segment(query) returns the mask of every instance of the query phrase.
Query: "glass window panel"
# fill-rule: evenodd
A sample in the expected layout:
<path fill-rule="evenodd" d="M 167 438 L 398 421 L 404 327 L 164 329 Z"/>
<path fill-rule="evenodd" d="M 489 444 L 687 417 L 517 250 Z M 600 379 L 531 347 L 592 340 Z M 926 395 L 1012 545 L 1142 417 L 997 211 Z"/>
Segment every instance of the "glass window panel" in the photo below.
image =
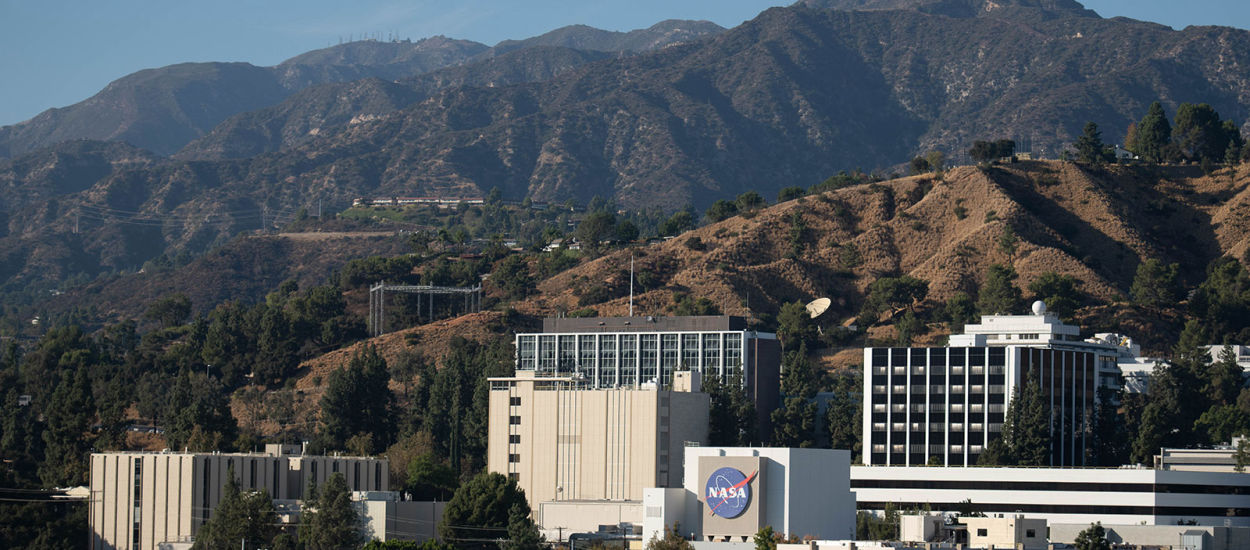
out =
<path fill-rule="evenodd" d="M 599 385 L 602 387 L 611 387 L 616 385 L 618 381 L 617 378 L 618 371 L 616 359 L 617 359 L 616 349 L 617 339 L 616 335 L 600 335 L 599 340 Z"/>
<path fill-rule="evenodd" d="M 658 382 L 659 338 L 659 334 L 644 334 L 640 336 L 640 356 L 641 382 Z"/>
<path fill-rule="evenodd" d="M 637 335 L 620 335 L 620 385 L 636 385 L 638 381 Z"/>
<path fill-rule="evenodd" d="M 539 335 L 539 348 L 538 353 L 539 361 L 538 370 L 543 373 L 554 373 L 556 366 L 556 339 L 555 335 Z"/>
<path fill-rule="evenodd" d="M 699 361 L 700 355 L 700 339 L 698 334 L 682 334 L 682 363 L 687 369 L 697 370 L 700 365 Z"/>
<path fill-rule="evenodd" d="M 534 370 L 535 366 L 536 336 L 532 335 L 523 335 L 518 338 L 519 344 L 520 370 Z"/>
<path fill-rule="evenodd" d="M 666 387 L 672 384 L 672 373 L 678 368 L 679 362 L 679 335 L 675 334 L 663 334 L 661 337 L 661 381 Z"/>

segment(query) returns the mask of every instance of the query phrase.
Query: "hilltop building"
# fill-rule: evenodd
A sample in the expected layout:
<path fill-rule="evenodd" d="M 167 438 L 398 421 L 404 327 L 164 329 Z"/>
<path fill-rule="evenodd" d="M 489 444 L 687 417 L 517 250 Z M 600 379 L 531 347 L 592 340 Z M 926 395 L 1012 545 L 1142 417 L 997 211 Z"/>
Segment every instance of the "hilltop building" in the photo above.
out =
<path fill-rule="evenodd" d="M 705 379 L 714 376 L 723 383 L 738 379 L 755 404 L 761 433 L 768 433 L 771 412 L 778 406 L 780 373 L 780 346 L 775 334 L 749 330 L 745 318 L 729 316 L 702 316 L 660 317 L 544 318 L 542 333 L 518 333 L 515 338 L 517 372 L 532 372 L 539 377 L 573 377 L 589 388 L 637 388 L 649 383 L 667 388 L 672 382 L 674 373 L 683 370 L 698 371 Z"/>
<path fill-rule="evenodd" d="M 1064 324 L 1037 301 L 1032 315 L 982 315 L 981 323 L 966 325 L 964 334 L 950 336 L 948 347 L 872 348 L 864 349 L 863 430 L 865 437 L 865 465 L 920 465 L 973 466 L 990 441 L 999 437 L 1014 388 L 1021 387 L 1030 375 L 1039 382 L 1044 400 L 1049 401 L 1053 422 L 1049 464 L 1053 466 L 1084 466 L 1089 449 L 1089 433 L 1095 406 L 1104 393 L 1112 396 L 1119 387 L 1119 359 L 1126 351 L 1122 346 L 1101 341 L 1081 341 L 1078 327 Z"/>

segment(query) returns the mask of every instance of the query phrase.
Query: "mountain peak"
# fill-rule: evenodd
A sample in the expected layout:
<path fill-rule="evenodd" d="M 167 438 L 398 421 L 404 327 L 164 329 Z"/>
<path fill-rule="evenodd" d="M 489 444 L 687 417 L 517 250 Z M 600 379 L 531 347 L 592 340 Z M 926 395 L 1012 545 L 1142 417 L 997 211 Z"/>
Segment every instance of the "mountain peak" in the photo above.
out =
<path fill-rule="evenodd" d="M 964 18 L 989 16 L 997 17 L 1024 9 L 1031 11 L 1039 10 L 1052 13 L 1081 17 L 1099 17 L 1095 12 L 1086 8 L 1075 0 L 800 0 L 794 5 L 817 9 L 826 9 L 846 11 L 915 11 L 946 16 Z"/>

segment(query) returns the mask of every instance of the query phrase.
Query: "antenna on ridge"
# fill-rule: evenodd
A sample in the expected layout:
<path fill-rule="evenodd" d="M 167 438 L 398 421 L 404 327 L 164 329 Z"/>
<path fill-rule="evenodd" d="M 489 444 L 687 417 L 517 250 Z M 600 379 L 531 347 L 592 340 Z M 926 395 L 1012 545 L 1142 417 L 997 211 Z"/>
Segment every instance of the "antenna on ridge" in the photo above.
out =
<path fill-rule="evenodd" d="M 634 258 L 631 252 L 630 277 L 630 290 L 629 311 L 629 315 L 631 318 L 634 314 L 633 306 L 634 296 Z"/>

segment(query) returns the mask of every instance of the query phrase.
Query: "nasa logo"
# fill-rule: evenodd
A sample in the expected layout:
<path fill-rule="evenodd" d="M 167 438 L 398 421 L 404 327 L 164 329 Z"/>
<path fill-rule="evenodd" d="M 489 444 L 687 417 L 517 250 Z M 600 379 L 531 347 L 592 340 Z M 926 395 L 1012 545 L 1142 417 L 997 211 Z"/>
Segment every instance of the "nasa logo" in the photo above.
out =
<path fill-rule="evenodd" d="M 715 515 L 727 519 L 735 518 L 741 515 L 747 508 L 750 502 L 750 483 L 758 472 L 754 472 L 748 476 L 736 469 L 728 467 L 716 469 L 709 477 L 705 489 L 706 501 L 710 515 Z"/>

